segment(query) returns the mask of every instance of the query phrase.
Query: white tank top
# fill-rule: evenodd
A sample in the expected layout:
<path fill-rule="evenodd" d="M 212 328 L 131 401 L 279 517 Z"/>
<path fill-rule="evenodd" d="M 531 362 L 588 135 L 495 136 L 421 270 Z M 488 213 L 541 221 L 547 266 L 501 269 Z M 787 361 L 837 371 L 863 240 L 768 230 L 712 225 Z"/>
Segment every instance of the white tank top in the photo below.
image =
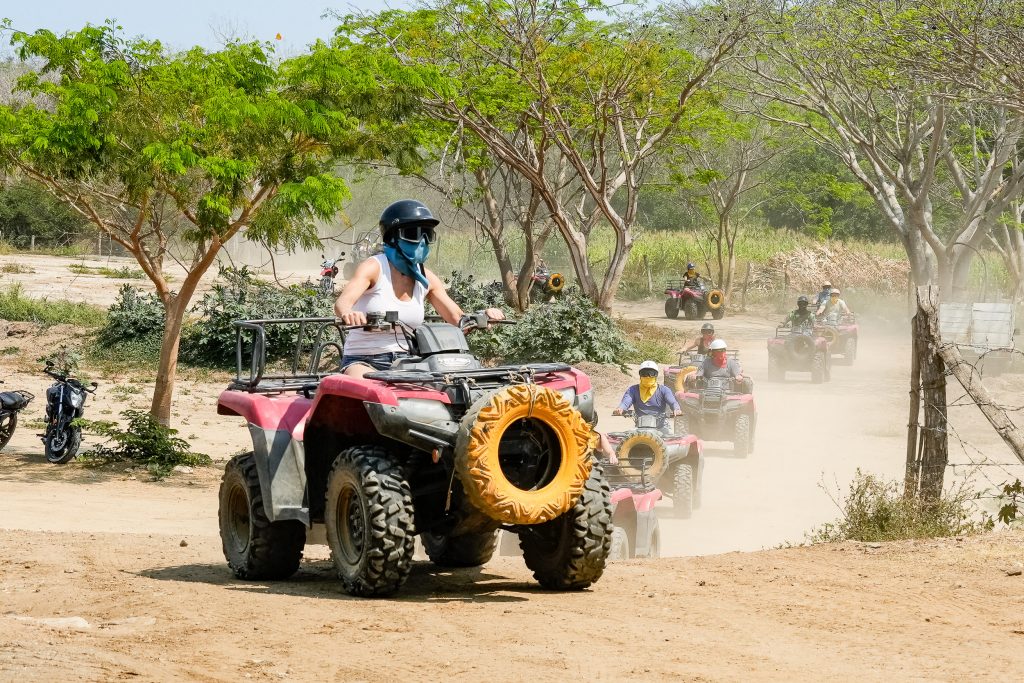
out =
<path fill-rule="evenodd" d="M 373 286 L 363 293 L 353 306 L 353 310 L 365 313 L 374 312 L 385 313 L 389 311 L 398 311 L 400 321 L 414 328 L 422 325 L 424 318 L 424 304 L 428 289 L 416 280 L 410 301 L 402 301 L 395 294 L 390 265 L 384 254 L 378 254 L 370 258 L 377 260 L 380 272 Z M 399 353 L 408 351 L 405 339 L 400 330 L 377 331 L 371 332 L 359 329 L 346 332 L 343 355 L 368 355 L 384 353 Z"/>

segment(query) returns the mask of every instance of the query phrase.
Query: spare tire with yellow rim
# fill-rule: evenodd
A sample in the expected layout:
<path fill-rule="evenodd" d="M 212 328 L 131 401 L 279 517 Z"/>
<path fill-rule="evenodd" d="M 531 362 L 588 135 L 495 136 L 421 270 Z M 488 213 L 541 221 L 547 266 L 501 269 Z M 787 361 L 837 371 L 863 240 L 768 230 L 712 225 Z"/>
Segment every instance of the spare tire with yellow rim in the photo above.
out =
<path fill-rule="evenodd" d="M 620 467 L 625 473 L 638 475 L 642 472 L 647 476 L 649 481 L 655 480 L 665 472 L 667 460 L 667 449 L 664 441 L 656 434 L 650 431 L 644 431 L 636 430 L 625 434 L 623 439 L 616 449 Z"/>
<path fill-rule="evenodd" d="M 722 307 L 724 303 L 724 292 L 719 289 L 714 289 L 709 291 L 706 298 L 707 306 L 710 310 L 716 310 Z"/>
<path fill-rule="evenodd" d="M 837 331 L 830 327 L 823 327 L 818 330 L 818 335 L 824 339 L 830 345 L 834 344 L 838 336 Z"/>
<path fill-rule="evenodd" d="M 697 367 L 693 365 L 689 365 L 681 368 L 675 375 L 672 384 L 672 388 L 675 393 L 677 393 L 685 390 L 685 380 L 686 376 L 693 372 L 697 371 Z"/>
<path fill-rule="evenodd" d="M 565 277 L 559 273 L 552 273 L 549 278 L 547 284 L 548 290 L 553 293 L 558 293 L 565 287 Z"/>
<path fill-rule="evenodd" d="M 506 524 L 531 525 L 550 521 L 570 510 L 580 495 L 591 471 L 593 442 L 590 425 L 561 393 L 536 385 L 521 384 L 503 388 L 479 398 L 462 419 L 456 443 L 455 460 L 456 473 L 472 505 L 490 518 Z"/>

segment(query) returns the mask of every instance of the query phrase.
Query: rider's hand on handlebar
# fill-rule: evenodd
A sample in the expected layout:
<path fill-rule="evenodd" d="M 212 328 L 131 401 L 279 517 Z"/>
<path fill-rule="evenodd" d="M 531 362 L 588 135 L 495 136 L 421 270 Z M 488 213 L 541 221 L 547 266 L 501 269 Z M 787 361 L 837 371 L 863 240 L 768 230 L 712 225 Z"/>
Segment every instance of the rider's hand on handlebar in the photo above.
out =
<path fill-rule="evenodd" d="M 617 408 L 612 411 L 612 415 L 615 416 L 620 416 L 624 413 L 621 409 Z"/>
<path fill-rule="evenodd" d="M 367 319 L 365 313 L 357 311 L 351 311 L 347 313 L 344 313 L 340 316 L 343 322 L 347 325 L 355 326 L 358 325 L 367 325 Z"/>
<path fill-rule="evenodd" d="M 673 411 L 673 415 L 676 416 L 680 416 L 683 414 L 682 413 L 681 409 L 677 409 Z"/>
<path fill-rule="evenodd" d="M 488 308 L 484 310 L 489 320 L 504 320 L 505 316 L 504 312 L 498 308 Z"/>

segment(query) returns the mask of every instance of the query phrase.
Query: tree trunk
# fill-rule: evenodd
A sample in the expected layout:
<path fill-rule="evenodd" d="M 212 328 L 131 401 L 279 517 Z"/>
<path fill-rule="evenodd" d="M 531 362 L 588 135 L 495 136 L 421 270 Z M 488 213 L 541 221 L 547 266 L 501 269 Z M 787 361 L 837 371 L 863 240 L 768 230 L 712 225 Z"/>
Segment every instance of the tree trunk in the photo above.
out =
<path fill-rule="evenodd" d="M 912 342 L 910 392 L 909 391 L 910 405 L 908 424 L 906 466 L 905 471 L 904 494 L 908 497 L 915 495 L 919 488 L 920 482 L 920 441 L 921 431 L 919 421 L 921 397 L 921 381 L 919 349 L 921 345 L 919 341 L 918 332 L 920 326 L 919 313 L 912 318 Z"/>
<path fill-rule="evenodd" d="M 615 249 L 611 257 L 608 270 L 603 281 L 601 290 L 596 301 L 599 308 L 606 313 L 611 314 L 613 302 L 626 265 L 633 241 L 632 233 L 626 228 L 616 229 L 616 236 Z"/>
<path fill-rule="evenodd" d="M 160 424 L 168 426 L 170 422 L 172 399 L 178 361 L 181 331 L 189 300 L 179 295 L 171 295 L 170 301 L 165 302 L 165 326 L 162 341 L 157 375 L 151 407 L 151 413 Z"/>
<path fill-rule="evenodd" d="M 948 457 L 946 382 L 945 365 L 939 353 L 940 342 L 936 309 L 937 287 L 923 287 L 918 289 L 918 310 L 914 320 L 913 339 L 920 373 L 924 418 L 916 476 L 919 486 L 917 493 L 923 501 L 933 501 L 941 498 Z"/>

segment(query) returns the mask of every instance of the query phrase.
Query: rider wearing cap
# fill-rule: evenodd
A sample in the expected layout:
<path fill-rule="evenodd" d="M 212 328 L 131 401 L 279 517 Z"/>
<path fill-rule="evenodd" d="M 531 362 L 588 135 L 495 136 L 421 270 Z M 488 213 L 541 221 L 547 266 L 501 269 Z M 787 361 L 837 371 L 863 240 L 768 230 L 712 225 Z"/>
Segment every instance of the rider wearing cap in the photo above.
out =
<path fill-rule="evenodd" d="M 813 325 L 814 321 L 814 317 L 813 312 L 808 308 L 809 301 L 807 296 L 801 295 L 797 301 L 797 309 L 791 313 L 783 323 L 783 327 L 791 327 L 795 328 L 805 325 Z"/>
<path fill-rule="evenodd" d="M 681 415 L 681 407 L 673 393 L 667 386 L 658 383 L 657 379 L 660 367 L 653 360 L 643 361 L 639 369 L 640 382 L 626 390 L 618 407 L 613 411 L 612 415 L 620 415 L 632 406 L 637 415 L 652 415 L 658 418 L 658 429 L 665 429 L 666 423 L 665 407 L 671 407 L 674 415 Z"/>
<path fill-rule="evenodd" d="M 704 323 L 701 328 L 701 336 L 695 339 L 690 345 L 683 349 L 683 354 L 695 350 L 701 355 L 707 355 L 709 349 L 709 345 L 715 340 L 715 331 L 714 326 L 710 323 Z"/>
<path fill-rule="evenodd" d="M 820 304 L 816 314 L 820 317 L 828 317 L 834 315 L 850 315 L 850 309 L 842 298 L 840 298 L 841 292 L 838 288 L 832 288 L 829 297 L 825 302 Z"/>
<path fill-rule="evenodd" d="M 822 289 L 817 293 L 815 304 L 815 308 L 819 308 L 828 301 L 832 288 L 832 284 L 827 280 L 822 283 Z"/>
<path fill-rule="evenodd" d="M 397 311 L 401 322 L 414 328 L 423 323 L 425 302 L 429 301 L 445 322 L 457 325 L 464 314 L 461 308 L 450 298 L 442 281 L 424 265 L 436 235 L 435 229 L 439 222 L 421 201 L 407 199 L 394 202 L 383 210 L 379 222 L 384 251 L 361 262 L 335 303 L 335 314 L 347 325 L 366 325 L 366 313 Z M 368 372 L 388 369 L 395 359 L 407 355 L 406 347 L 399 333 L 393 329 L 374 331 L 355 329 L 347 331 L 340 368 L 347 374 L 360 377 Z M 485 311 L 489 319 L 504 319 L 501 309 L 490 308 Z"/>
<path fill-rule="evenodd" d="M 699 274 L 696 270 L 695 263 L 689 262 L 686 267 L 687 269 L 683 281 L 683 287 L 696 288 L 700 289 L 702 287 Z"/>

